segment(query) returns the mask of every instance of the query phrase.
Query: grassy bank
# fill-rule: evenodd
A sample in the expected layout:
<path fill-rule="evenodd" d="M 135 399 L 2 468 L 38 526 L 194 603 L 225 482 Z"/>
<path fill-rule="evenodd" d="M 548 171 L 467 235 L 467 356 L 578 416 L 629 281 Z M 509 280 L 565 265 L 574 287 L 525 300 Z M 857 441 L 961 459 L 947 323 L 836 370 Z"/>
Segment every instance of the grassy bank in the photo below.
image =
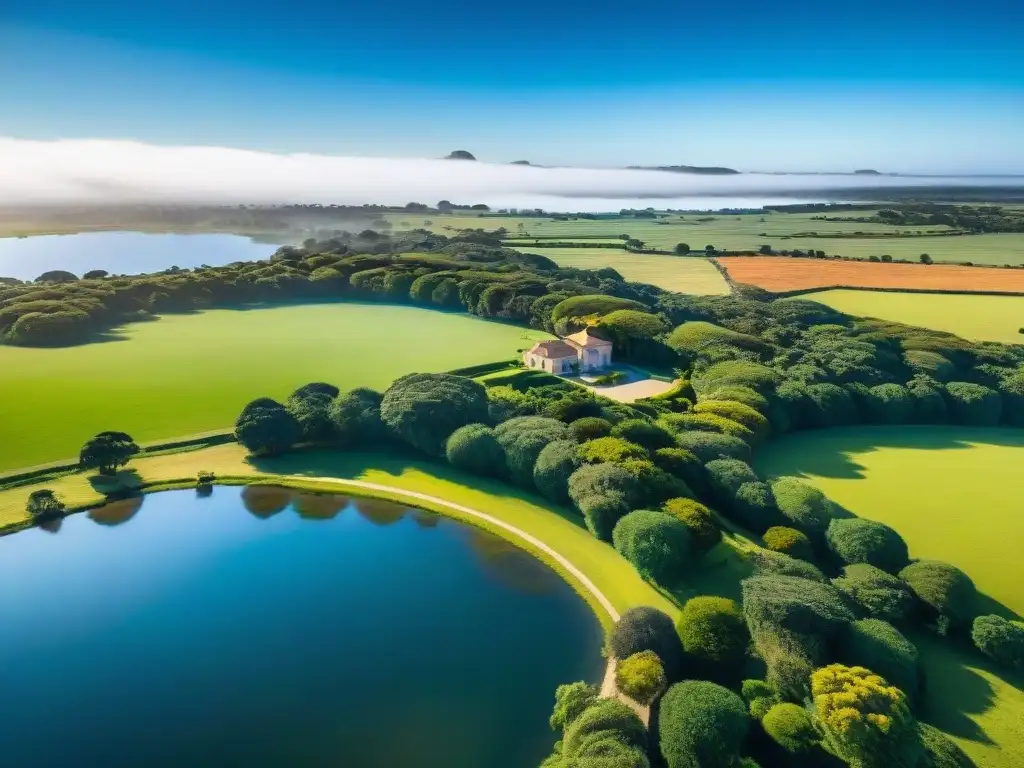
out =
<path fill-rule="evenodd" d="M 294 388 L 310 381 L 325 380 L 347 389 L 358 386 L 384 387 L 400 375 L 416 371 L 442 371 L 517 356 L 515 352 L 547 334 L 469 316 L 403 306 L 337 303 L 247 310 L 217 310 L 185 315 L 170 315 L 153 322 L 131 324 L 109 341 L 68 348 L 46 349 L 0 346 L 0 417 L 5 439 L 0 442 L 0 471 L 74 457 L 85 440 L 103 430 L 124 430 L 140 441 L 151 441 L 228 427 L 246 403 L 259 396 L 286 397 Z"/>

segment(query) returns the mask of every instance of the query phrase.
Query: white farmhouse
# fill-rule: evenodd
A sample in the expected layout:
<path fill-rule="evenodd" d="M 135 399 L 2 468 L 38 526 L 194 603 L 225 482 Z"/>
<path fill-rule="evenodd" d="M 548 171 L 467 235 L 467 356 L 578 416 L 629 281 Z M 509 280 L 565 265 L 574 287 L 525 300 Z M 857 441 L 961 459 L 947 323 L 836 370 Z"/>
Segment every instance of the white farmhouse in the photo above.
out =
<path fill-rule="evenodd" d="M 608 367 L 612 361 L 612 342 L 591 334 L 585 329 L 562 339 L 539 342 L 524 354 L 524 364 L 530 368 L 540 369 L 555 374 L 564 374 L 572 372 L 574 368 L 580 372 L 599 370 Z"/>

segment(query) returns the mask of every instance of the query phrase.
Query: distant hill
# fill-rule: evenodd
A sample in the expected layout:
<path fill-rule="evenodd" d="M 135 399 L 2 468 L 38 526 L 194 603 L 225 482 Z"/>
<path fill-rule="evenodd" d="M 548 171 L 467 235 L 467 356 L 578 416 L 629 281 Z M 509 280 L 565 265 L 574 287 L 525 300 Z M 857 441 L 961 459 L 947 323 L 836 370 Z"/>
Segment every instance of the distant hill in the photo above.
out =
<path fill-rule="evenodd" d="M 734 169 L 723 167 L 709 167 L 678 165 L 672 166 L 629 166 L 630 169 L 655 170 L 678 173 L 683 173 L 709 175 L 728 175 L 739 174 L 740 172 Z"/>
<path fill-rule="evenodd" d="M 531 165 L 530 161 L 526 160 L 515 160 L 517 161 L 513 161 L 509 164 L 521 165 L 525 165 L 527 166 Z"/>
<path fill-rule="evenodd" d="M 455 150 L 445 157 L 445 159 L 466 160 L 476 161 L 476 159 L 474 155 L 465 150 Z"/>
<path fill-rule="evenodd" d="M 860 170 L 855 170 L 854 173 L 856 175 L 875 175 L 879 176 L 884 174 L 876 170 L 870 169 L 862 169 Z"/>

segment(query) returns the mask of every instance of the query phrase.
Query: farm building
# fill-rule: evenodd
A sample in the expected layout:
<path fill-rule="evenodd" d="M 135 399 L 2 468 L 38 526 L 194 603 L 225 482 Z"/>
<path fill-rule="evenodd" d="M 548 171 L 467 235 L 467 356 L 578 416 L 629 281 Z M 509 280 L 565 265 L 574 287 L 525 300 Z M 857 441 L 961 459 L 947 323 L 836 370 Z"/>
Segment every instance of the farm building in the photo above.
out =
<path fill-rule="evenodd" d="M 575 368 L 581 372 L 604 369 L 612 363 L 612 343 L 590 333 L 585 329 L 562 339 L 539 342 L 524 354 L 524 364 L 528 367 L 541 369 L 553 374 L 568 373 Z"/>

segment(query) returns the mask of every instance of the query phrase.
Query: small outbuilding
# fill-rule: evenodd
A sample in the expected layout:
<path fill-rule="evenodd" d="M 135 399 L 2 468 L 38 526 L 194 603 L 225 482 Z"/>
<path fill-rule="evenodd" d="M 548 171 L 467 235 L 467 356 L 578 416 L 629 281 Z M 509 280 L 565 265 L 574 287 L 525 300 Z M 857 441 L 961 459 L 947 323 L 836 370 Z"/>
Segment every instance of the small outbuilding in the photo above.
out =
<path fill-rule="evenodd" d="M 563 339 L 539 342 L 524 354 L 523 361 L 528 368 L 540 369 L 555 374 L 567 374 L 575 371 L 582 372 L 600 370 L 612 364 L 612 342 L 601 338 L 584 329 Z"/>

